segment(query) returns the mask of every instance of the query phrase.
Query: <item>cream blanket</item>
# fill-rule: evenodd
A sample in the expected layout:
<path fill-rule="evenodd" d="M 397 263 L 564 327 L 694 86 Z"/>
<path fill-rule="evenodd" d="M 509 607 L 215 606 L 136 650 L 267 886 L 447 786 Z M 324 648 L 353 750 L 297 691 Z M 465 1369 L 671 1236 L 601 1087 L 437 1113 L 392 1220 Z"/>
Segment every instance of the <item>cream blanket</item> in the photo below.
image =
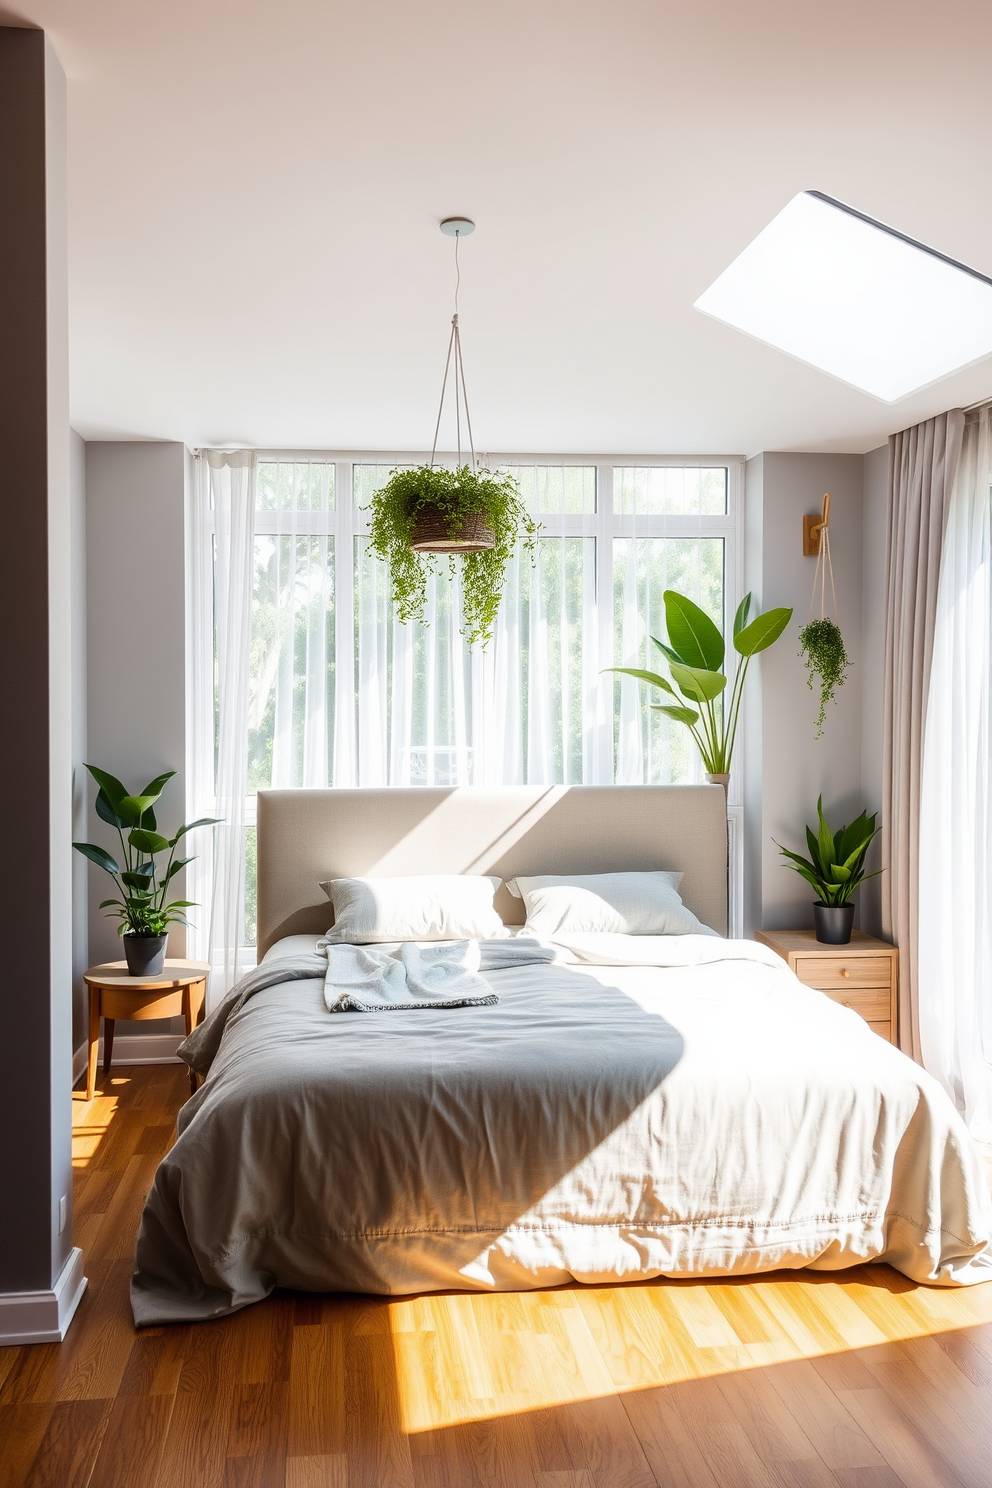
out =
<path fill-rule="evenodd" d="M 755 943 L 688 936 L 584 939 L 562 949 L 570 964 L 523 965 L 485 972 L 499 1003 L 404 1017 L 327 1016 L 323 965 L 290 982 L 294 961 L 273 964 L 283 979 L 229 1009 L 211 1060 L 214 1018 L 186 1042 L 208 1079 L 180 1112 L 178 1140 L 158 1169 L 141 1222 L 131 1300 L 138 1325 L 219 1316 L 265 1296 L 274 1287 L 397 1294 L 452 1288 L 517 1289 L 662 1276 L 721 1276 L 788 1267 L 831 1269 L 884 1260 L 917 1281 L 950 1286 L 992 1278 L 990 1202 L 977 1156 L 961 1119 L 936 1081 L 844 1007 L 801 985 L 781 960 Z"/>

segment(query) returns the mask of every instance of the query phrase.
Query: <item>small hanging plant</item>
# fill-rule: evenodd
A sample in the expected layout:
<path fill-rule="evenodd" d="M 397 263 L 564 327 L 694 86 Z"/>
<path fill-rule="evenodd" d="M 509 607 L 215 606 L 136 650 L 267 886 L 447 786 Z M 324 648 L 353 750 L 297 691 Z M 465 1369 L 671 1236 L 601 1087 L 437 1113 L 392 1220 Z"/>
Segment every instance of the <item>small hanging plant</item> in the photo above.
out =
<path fill-rule="evenodd" d="M 808 672 L 808 687 L 813 690 L 814 678 L 818 679 L 820 691 L 819 708 L 814 737 L 818 740 L 823 734 L 827 703 L 835 701 L 836 689 L 843 685 L 850 662 L 839 626 L 831 618 L 810 620 L 800 631 L 800 653 Z"/>
<path fill-rule="evenodd" d="M 438 552 L 450 551 L 449 565 L 453 574 L 457 550 L 462 544 L 462 631 L 471 646 L 480 640 L 484 648 L 492 638 L 509 560 L 518 542 L 532 555 L 540 527 L 524 506 L 515 477 L 463 465 L 454 470 L 426 466 L 392 471 L 385 485 L 372 496 L 370 503 L 370 550 L 389 566 L 393 602 L 403 623 L 424 620 L 429 574 L 438 572 Z M 420 518 L 441 533 L 442 543 L 434 542 L 434 552 L 414 548 Z M 487 533 L 479 537 L 480 520 Z"/>

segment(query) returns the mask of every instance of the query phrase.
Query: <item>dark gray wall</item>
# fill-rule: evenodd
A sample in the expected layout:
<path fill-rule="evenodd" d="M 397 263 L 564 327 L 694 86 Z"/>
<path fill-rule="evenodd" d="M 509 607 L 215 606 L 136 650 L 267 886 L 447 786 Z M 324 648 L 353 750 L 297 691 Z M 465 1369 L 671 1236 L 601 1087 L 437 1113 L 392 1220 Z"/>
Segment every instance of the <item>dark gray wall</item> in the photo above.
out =
<path fill-rule="evenodd" d="M 72 840 L 88 840 L 87 789 L 85 768 L 87 703 L 86 643 L 85 441 L 74 431 L 70 433 L 70 524 L 72 637 L 71 641 L 72 757 Z M 72 1040 L 74 1050 L 85 1039 L 87 1030 L 88 995 L 82 976 L 88 964 L 88 869 L 86 861 L 80 854 L 72 853 L 72 927 L 73 995 Z"/>
<path fill-rule="evenodd" d="M 70 1251 L 71 1220 L 59 1233 L 59 1199 L 64 1194 L 71 1205 L 71 993 L 72 982 L 71 755 L 71 613 L 64 75 L 42 31 L 0 27 L 0 200 L 4 208 L 0 242 L 0 478 L 3 482 L 5 568 L 0 593 L 0 627 L 8 640 L 0 650 L 0 694 L 9 710 L 0 734 L 0 777 L 5 781 L 4 852 L 0 857 L 0 927 L 4 958 L 0 1006 L 7 1055 L 0 1085 L 0 1292 L 46 1290 L 54 1284 Z"/>
<path fill-rule="evenodd" d="M 158 815 L 161 828 L 170 833 L 183 822 L 185 810 L 186 701 L 185 690 L 185 513 L 186 450 L 180 442 L 88 442 L 85 447 L 86 535 L 87 760 L 113 773 L 136 790 L 167 768 L 178 771 L 167 786 Z M 93 866 L 89 870 L 89 957 L 91 964 L 120 959 L 122 952 L 114 923 L 97 906 L 107 896 L 108 877 Z M 88 789 L 90 840 L 112 849 L 111 830 L 94 815 L 92 783 Z M 171 1020 L 118 1024 L 117 1033 L 151 1035 L 171 1031 Z M 168 955 L 181 958 L 186 952 L 184 928 L 171 928 Z M 177 898 L 185 898 L 183 873 L 174 882 Z"/>

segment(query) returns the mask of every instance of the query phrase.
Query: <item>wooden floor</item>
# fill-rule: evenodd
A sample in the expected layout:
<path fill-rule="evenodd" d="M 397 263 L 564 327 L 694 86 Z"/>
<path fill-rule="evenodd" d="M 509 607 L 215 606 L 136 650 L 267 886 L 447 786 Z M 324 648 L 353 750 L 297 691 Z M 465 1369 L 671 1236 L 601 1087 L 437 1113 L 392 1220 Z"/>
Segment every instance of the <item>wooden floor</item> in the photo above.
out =
<path fill-rule="evenodd" d="M 951 1291 L 918 1288 L 880 1266 L 831 1277 L 792 1272 L 732 1283 L 665 1282 L 511 1295 L 445 1295 L 395 1301 L 282 1293 L 223 1322 L 134 1331 L 127 1299 L 132 1247 L 142 1202 L 186 1091 L 181 1069 L 167 1066 L 118 1071 L 90 1104 L 76 1100 L 76 1240 L 83 1248 L 90 1285 L 63 1345 L 0 1350 L 0 1484 L 63 1488 L 372 1488 L 642 1488 L 751 1488 L 989 1488 L 992 1483 L 992 1286 Z"/>

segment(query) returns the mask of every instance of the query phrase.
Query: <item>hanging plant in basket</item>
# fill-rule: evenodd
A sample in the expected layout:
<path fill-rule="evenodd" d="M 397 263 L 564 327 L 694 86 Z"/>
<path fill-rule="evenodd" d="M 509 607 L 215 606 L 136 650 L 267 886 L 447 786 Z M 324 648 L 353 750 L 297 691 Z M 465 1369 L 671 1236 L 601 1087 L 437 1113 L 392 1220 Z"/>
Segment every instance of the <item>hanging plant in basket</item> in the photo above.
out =
<path fill-rule="evenodd" d="M 471 646 L 480 641 L 485 649 L 493 635 L 508 562 L 518 542 L 533 555 L 539 527 L 522 502 L 516 479 L 508 472 L 496 473 L 477 465 L 462 356 L 458 309 L 458 254 L 460 238 L 475 231 L 472 220 L 455 216 L 440 223 L 442 233 L 454 238 L 455 302 L 430 462 L 413 469 L 394 469 L 386 483 L 370 500 L 370 551 L 389 566 L 393 600 L 401 622 L 424 620 L 428 577 L 437 571 L 437 555 L 449 554 L 452 576 L 455 572 L 455 556 L 462 555 L 462 632 Z M 457 454 L 454 469 L 434 467 L 450 373 L 452 378 Z M 462 422 L 468 438 L 471 463 L 462 461 Z"/>
<path fill-rule="evenodd" d="M 800 653 L 808 672 L 808 686 L 813 691 L 815 678 L 820 688 L 819 708 L 814 737 L 818 740 L 823 734 L 827 703 L 835 701 L 836 691 L 844 683 L 850 663 L 841 631 L 835 621 L 827 618 L 809 621 L 800 631 Z"/>
<path fill-rule="evenodd" d="M 817 681 L 820 689 L 819 707 L 813 738 L 819 741 L 824 731 L 827 704 L 836 700 L 836 691 L 845 681 L 850 662 L 838 622 L 838 610 L 831 555 L 829 527 L 830 496 L 827 492 L 823 497 L 822 512 L 818 521 L 814 522 L 812 517 L 805 519 L 811 523 L 810 537 L 815 538 L 817 562 L 813 583 L 808 620 L 799 633 L 800 653 L 808 672 L 807 685 L 812 691 Z M 820 617 L 814 620 L 813 611 L 818 586 L 820 590 Z M 827 578 L 835 619 L 827 616 Z"/>
<path fill-rule="evenodd" d="M 515 477 L 463 465 L 454 470 L 425 466 L 392 472 L 387 482 L 370 500 L 370 550 L 389 567 L 393 600 L 401 622 L 424 620 L 429 574 L 438 572 L 438 555 L 449 554 L 452 572 L 458 554 L 462 567 L 462 631 L 471 646 L 480 640 L 484 648 L 492 638 L 509 560 L 518 543 L 531 554 L 540 528 L 522 502 Z"/>

